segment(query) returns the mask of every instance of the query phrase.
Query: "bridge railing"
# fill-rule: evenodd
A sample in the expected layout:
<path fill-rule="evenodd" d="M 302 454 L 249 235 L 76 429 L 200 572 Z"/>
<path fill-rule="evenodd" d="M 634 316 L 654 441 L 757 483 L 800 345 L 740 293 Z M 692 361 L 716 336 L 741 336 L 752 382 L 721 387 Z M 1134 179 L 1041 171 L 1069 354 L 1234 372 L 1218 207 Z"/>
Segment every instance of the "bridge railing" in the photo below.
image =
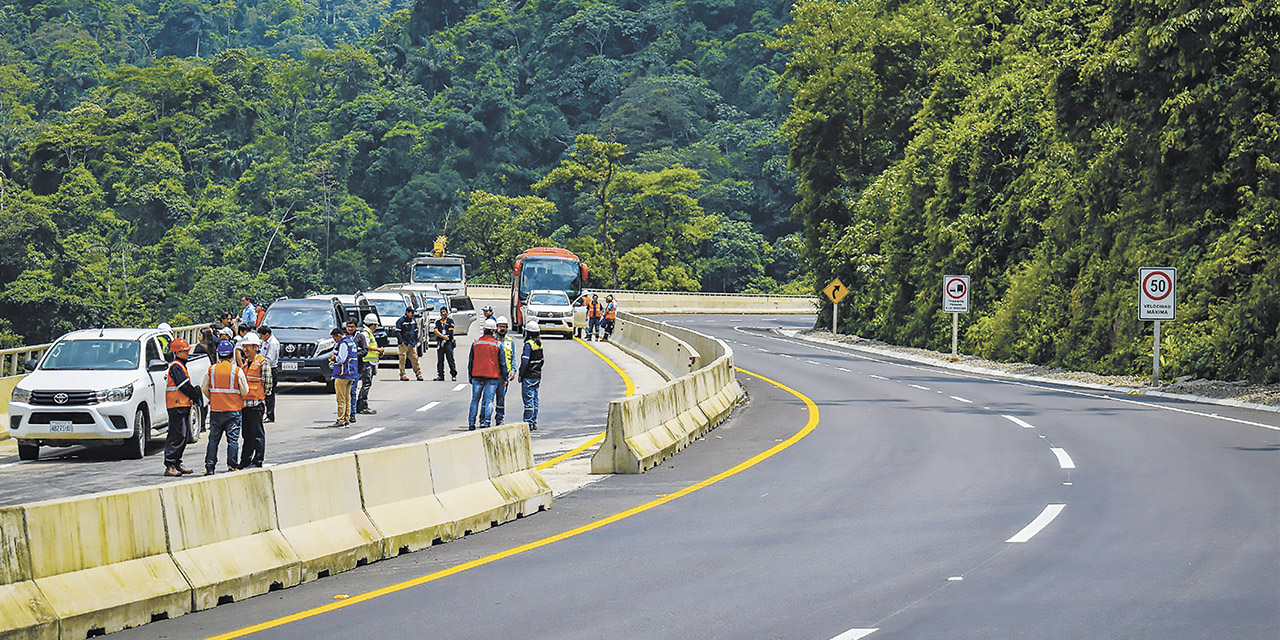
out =
<path fill-rule="evenodd" d="M 813 296 L 788 295 L 619 290 L 590 288 L 587 292 L 601 296 L 613 295 L 621 310 L 643 314 L 673 313 L 678 314 L 718 313 L 739 314 L 767 313 L 788 314 L 816 314 L 819 299 Z M 481 285 L 469 284 L 468 295 L 483 298 L 507 298 L 511 287 L 499 285 Z"/>

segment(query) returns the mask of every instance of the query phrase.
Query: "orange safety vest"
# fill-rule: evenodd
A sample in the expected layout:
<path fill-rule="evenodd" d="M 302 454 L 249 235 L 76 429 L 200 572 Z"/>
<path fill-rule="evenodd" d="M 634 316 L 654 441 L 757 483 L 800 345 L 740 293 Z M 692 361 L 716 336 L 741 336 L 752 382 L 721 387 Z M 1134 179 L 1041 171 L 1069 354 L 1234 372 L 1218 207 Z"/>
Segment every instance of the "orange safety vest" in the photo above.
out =
<path fill-rule="evenodd" d="M 263 365 L 267 364 L 265 357 L 259 354 L 244 369 L 249 389 L 249 393 L 244 396 L 244 400 L 259 401 L 265 400 L 266 395 L 266 391 L 262 373 Z"/>
<path fill-rule="evenodd" d="M 240 412 L 244 407 L 243 399 L 237 386 L 237 374 L 239 369 L 231 361 L 220 361 L 209 371 L 210 381 L 210 407 L 213 412 Z"/>
<path fill-rule="evenodd" d="M 607 320 L 611 320 L 611 321 L 616 319 L 616 305 L 613 303 L 606 303 L 604 313 L 604 319 Z"/>
<path fill-rule="evenodd" d="M 601 317 L 602 306 L 598 301 L 594 300 L 587 303 L 588 312 L 588 317 L 593 318 L 597 318 Z"/>
<path fill-rule="evenodd" d="M 172 377 L 171 373 L 172 369 L 172 364 L 169 372 L 166 377 L 166 408 L 170 409 L 177 408 L 190 407 L 193 403 L 191 398 L 179 390 Z M 179 360 L 175 360 L 173 364 L 179 366 L 190 382 L 190 377 L 187 369 L 184 363 Z"/>

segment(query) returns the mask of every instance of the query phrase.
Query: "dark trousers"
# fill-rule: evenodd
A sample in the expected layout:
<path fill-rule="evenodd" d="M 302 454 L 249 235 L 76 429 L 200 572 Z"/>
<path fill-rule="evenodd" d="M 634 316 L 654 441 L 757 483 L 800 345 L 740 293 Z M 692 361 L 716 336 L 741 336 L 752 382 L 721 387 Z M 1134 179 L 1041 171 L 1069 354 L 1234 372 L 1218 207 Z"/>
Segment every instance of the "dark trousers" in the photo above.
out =
<path fill-rule="evenodd" d="M 603 338 L 608 339 L 614 331 L 615 320 L 609 319 L 605 319 L 601 321 L 601 326 Z"/>
<path fill-rule="evenodd" d="M 505 417 L 505 399 L 508 388 L 508 379 L 500 379 L 495 397 L 494 422 L 494 426 L 502 425 Z"/>
<path fill-rule="evenodd" d="M 267 391 L 267 395 L 265 401 L 265 417 L 267 421 L 275 421 L 276 389 L 276 385 L 279 378 L 279 367 L 273 367 L 272 385 Z"/>
<path fill-rule="evenodd" d="M 263 420 L 265 408 L 263 405 L 245 406 L 241 411 L 241 432 L 243 440 L 243 445 L 240 452 L 239 468 L 262 467 L 265 451 L 265 430 L 263 424 Z"/>
<path fill-rule="evenodd" d="M 356 411 L 361 411 L 369 409 L 368 398 L 370 389 L 373 384 L 378 364 L 375 362 L 361 361 L 361 383 L 356 404 Z"/>
<path fill-rule="evenodd" d="M 454 345 L 449 342 L 442 342 L 438 344 L 437 365 L 437 372 L 439 377 L 443 377 L 445 369 L 445 362 L 447 358 L 451 376 L 457 377 L 457 370 L 454 355 Z"/>
<path fill-rule="evenodd" d="M 207 470 L 212 470 L 216 467 L 218 447 L 225 432 L 227 443 L 227 460 L 229 468 L 238 465 L 241 424 L 241 411 L 209 411 L 209 432 L 206 450 L 205 466 Z"/>
<path fill-rule="evenodd" d="M 191 407 L 168 408 L 168 430 L 166 438 L 164 453 L 165 467 L 177 467 L 181 465 L 183 453 L 190 437 L 191 423 Z"/>

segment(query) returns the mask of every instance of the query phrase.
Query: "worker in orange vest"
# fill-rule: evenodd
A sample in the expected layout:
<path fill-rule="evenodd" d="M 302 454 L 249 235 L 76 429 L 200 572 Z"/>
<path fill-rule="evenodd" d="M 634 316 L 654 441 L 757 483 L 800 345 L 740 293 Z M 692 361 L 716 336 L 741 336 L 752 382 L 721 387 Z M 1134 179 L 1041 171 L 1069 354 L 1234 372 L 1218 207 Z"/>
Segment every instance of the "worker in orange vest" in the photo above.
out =
<path fill-rule="evenodd" d="M 270 363 L 259 351 L 262 341 L 256 333 L 249 333 L 241 343 L 244 354 L 245 364 L 242 369 L 248 385 L 248 393 L 244 397 L 244 406 L 241 412 L 243 443 L 240 454 L 239 468 L 262 467 L 265 451 L 264 411 L 267 393 L 272 383 L 272 369 Z"/>
<path fill-rule="evenodd" d="M 227 438 L 227 462 L 229 472 L 238 470 L 238 456 L 241 425 L 241 411 L 244 407 L 244 398 L 249 392 L 248 382 L 242 369 L 237 367 L 233 359 L 235 355 L 235 344 L 230 340 L 222 340 L 217 347 L 218 362 L 210 369 L 202 388 L 210 404 L 209 435 L 205 461 L 205 476 L 213 475 L 217 461 L 217 450 L 224 432 Z"/>
<path fill-rule="evenodd" d="M 601 325 L 602 329 L 603 339 L 608 340 L 614 329 L 616 320 L 617 308 L 612 295 L 607 295 L 603 308 L 603 316 Z"/>
<path fill-rule="evenodd" d="M 186 365 L 191 347 L 184 338 L 176 338 L 171 342 L 169 347 L 175 358 L 169 367 L 166 379 L 166 405 L 168 417 L 168 429 L 164 452 L 165 476 L 176 477 L 193 473 L 191 469 L 183 466 L 181 459 L 191 435 L 191 412 L 193 404 L 198 408 L 202 400 L 201 392 L 191 381 Z"/>
<path fill-rule="evenodd" d="M 603 313 L 603 307 L 599 301 L 597 294 L 592 294 L 590 301 L 587 304 L 588 332 L 587 341 L 597 340 Z"/>

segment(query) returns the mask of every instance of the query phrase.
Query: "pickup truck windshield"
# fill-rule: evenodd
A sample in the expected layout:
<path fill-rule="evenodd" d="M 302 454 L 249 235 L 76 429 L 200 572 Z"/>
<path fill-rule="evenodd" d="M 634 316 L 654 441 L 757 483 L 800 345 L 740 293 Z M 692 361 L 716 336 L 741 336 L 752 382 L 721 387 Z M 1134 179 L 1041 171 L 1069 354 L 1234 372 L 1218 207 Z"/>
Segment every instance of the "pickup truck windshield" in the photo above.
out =
<path fill-rule="evenodd" d="M 562 292 L 557 292 L 553 293 L 536 293 L 531 295 L 527 304 L 536 305 L 559 306 L 566 306 L 570 305 L 567 295 Z"/>
<path fill-rule="evenodd" d="M 135 370 L 139 365 L 141 352 L 140 343 L 134 340 L 71 340 L 59 342 L 51 348 L 39 367 L 44 370 Z"/>
<path fill-rule="evenodd" d="M 462 265 L 455 264 L 427 265 L 420 264 L 413 266 L 412 277 L 412 282 L 457 282 L 463 280 L 463 272 Z"/>
<path fill-rule="evenodd" d="M 334 314 L 331 307 L 326 305 L 313 307 L 270 307 L 263 322 L 274 329 L 330 329 L 334 327 Z"/>

